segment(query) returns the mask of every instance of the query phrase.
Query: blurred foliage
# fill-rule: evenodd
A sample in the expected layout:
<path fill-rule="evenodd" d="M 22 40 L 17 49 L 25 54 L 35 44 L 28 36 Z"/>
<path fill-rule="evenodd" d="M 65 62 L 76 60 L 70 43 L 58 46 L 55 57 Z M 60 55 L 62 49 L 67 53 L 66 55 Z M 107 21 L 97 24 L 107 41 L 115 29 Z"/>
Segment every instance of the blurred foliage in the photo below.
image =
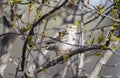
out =
<path fill-rule="evenodd" d="M 73 23 L 80 28 L 81 28 L 81 25 L 83 25 L 83 31 L 86 38 L 86 41 L 88 45 L 92 45 L 96 44 L 103 45 L 106 41 L 113 40 L 120 41 L 119 37 L 120 23 L 120 4 L 120 0 L 114 0 L 114 2 L 108 5 L 113 5 L 111 6 L 106 6 L 108 3 L 107 4 L 107 0 L 105 5 L 104 4 L 92 5 L 90 1 L 90 0 L 86 1 L 88 2 L 84 4 L 83 5 L 81 1 L 79 4 L 79 0 L 68 0 L 66 4 L 56 11 L 49 15 L 49 13 L 52 10 L 56 9 L 56 7 L 57 7 L 65 1 L 63 0 L 59 0 L 61 1 L 55 0 L 8 0 L 7 3 L 4 7 L 1 3 L 1 14 L 6 16 L 11 23 L 9 23 L 15 28 L 15 27 L 20 29 L 23 28 L 24 33 L 28 33 L 34 24 L 36 22 L 42 18 L 44 18 L 39 22 L 38 27 L 35 28 L 36 32 L 37 33 L 41 33 L 43 37 L 45 37 L 50 36 L 48 35 L 52 33 L 55 34 L 53 33 L 59 30 L 52 30 L 52 27 L 56 27 L 60 28 L 60 27 L 62 23 L 66 23 L 65 21 L 72 23 Z M 102 23 L 106 20 L 107 20 L 109 19 L 111 25 L 107 27 L 108 23 Z M 13 15 L 9 12 L 13 12 L 14 20 L 11 22 L 10 18 L 11 19 L 10 15 Z M 37 34 L 37 37 L 40 37 L 35 39 L 38 39 L 39 41 L 42 39 L 41 35 Z M 109 39 L 107 35 L 108 34 L 106 34 L 109 29 L 110 36 L 111 35 Z M 58 34 L 60 35 L 64 35 L 63 31 Z M 48 14 L 48 16 L 45 18 L 42 17 L 45 15 Z M 33 41 L 28 38 L 28 40 L 30 43 Z M 70 21 L 66 20 L 70 17 L 72 17 L 72 18 L 68 20 Z M 84 19 L 81 19 L 83 15 Z M 81 34 L 81 32 L 77 32 L 80 34 Z M 88 33 L 92 33 L 90 34 L 88 36 Z M 84 10 L 81 9 L 85 8 L 84 9 Z M 20 22 L 17 21 L 21 20 L 20 21 Z M 19 26 L 19 27 L 17 26 L 18 24 Z M 8 7 L 11 6 L 11 9 L 10 7 Z M 10 9 L 5 9 L 8 8 Z M 109 0 L 108 2 L 110 2 Z M 51 27 L 51 31 L 50 29 Z M 22 34 L 24 34 L 23 32 Z M 89 6 L 86 6 L 87 5 Z M 22 6 L 24 7 L 21 7 Z M 61 21 L 63 22 L 60 22 Z M 76 22 L 73 22 L 74 21 Z M 107 26 L 104 26 L 105 25 Z M 50 30 L 47 30 L 48 29 Z"/>
<path fill-rule="evenodd" d="M 101 5 L 97 5 L 99 6 L 96 6 L 98 10 L 98 12 L 96 13 L 101 14 L 105 12 L 105 8 Z"/>
<path fill-rule="evenodd" d="M 8 0 L 8 4 L 11 5 L 17 4 L 22 2 L 24 0 Z"/>
<path fill-rule="evenodd" d="M 44 39 L 48 39 L 46 38 L 52 39 L 55 34 L 56 31 L 57 33 L 60 29 L 63 24 L 70 23 L 74 23 L 79 28 L 78 30 L 82 29 L 83 30 L 77 33 L 79 37 L 80 36 L 82 32 L 82 34 L 86 43 L 84 44 L 87 45 L 91 45 L 89 46 L 96 45 L 100 45 L 100 48 L 103 49 L 109 48 L 109 45 L 106 45 L 107 40 L 108 41 L 113 42 L 111 41 L 116 41 L 120 42 L 120 0 L 114 0 L 114 2 L 109 1 L 111 0 L 106 1 L 105 5 L 104 4 L 94 5 L 90 3 L 90 0 L 87 0 L 84 4 L 82 0 L 68 0 L 66 4 L 62 6 L 58 9 L 58 7 L 66 0 L 6 0 L 8 1 L 3 4 L 1 2 L 0 6 L 0 10 L 1 16 L 2 19 L 2 16 L 6 16 L 7 19 L 10 23 L 15 31 L 19 34 L 21 34 L 20 36 L 21 40 L 25 41 L 26 38 L 28 42 L 28 43 L 26 48 L 31 51 L 34 49 L 39 48 L 35 46 L 38 45 L 38 46 L 43 43 Z M 69 54 L 68 53 L 64 53 L 63 56 L 64 61 L 67 61 L 69 57 L 68 58 Z M 65 32 L 59 32 L 59 36 L 61 36 L 65 35 Z M 113 50 L 117 50 L 118 48 L 118 46 L 113 46 L 112 48 Z M 98 52 L 94 55 L 99 56 L 103 55 L 100 53 L 102 52 Z M 38 68 L 42 71 L 46 69 L 43 67 Z M 30 32 L 33 27 L 34 34 L 33 32 L 31 36 L 31 32 Z M 105 6 L 109 4 L 113 6 Z M 0 18 L 0 23 L 2 23 L 1 20 Z M 48 35 L 52 34 L 52 36 L 50 36 Z M 33 26 L 36 25 L 35 27 Z M 107 19 L 107 23 L 106 21 Z"/>

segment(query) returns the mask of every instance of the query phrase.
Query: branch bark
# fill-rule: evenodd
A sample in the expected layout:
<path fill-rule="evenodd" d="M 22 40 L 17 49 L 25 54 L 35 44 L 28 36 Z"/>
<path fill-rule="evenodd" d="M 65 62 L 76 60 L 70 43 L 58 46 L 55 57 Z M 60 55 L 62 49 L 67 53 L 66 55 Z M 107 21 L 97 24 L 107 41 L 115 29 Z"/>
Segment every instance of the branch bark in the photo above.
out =
<path fill-rule="evenodd" d="M 107 52 L 105 52 L 104 56 L 100 59 L 90 74 L 89 78 L 98 78 L 98 76 L 101 70 L 102 66 L 106 64 L 109 59 L 110 59 L 113 54 L 112 51 L 111 53 L 109 49 Z M 110 47 L 115 46 L 119 44 L 119 42 L 112 42 L 109 47 L 112 48 Z"/>
<path fill-rule="evenodd" d="M 32 27 L 29 32 L 28 35 L 32 35 L 34 31 L 34 29 L 42 20 L 50 15 L 61 8 L 62 7 L 69 1 L 67 0 L 65 0 L 61 5 L 55 8 L 48 13 L 44 15 L 39 19 L 37 19 L 39 20 L 35 22 L 32 26 Z M 26 49 L 28 41 L 27 38 L 26 39 L 23 46 L 22 57 L 21 68 L 23 72 L 25 68 L 25 66 L 26 56 L 25 58 L 27 47 Z"/>
<path fill-rule="evenodd" d="M 72 56 L 80 53 L 84 53 L 84 52 L 92 50 L 101 49 L 100 46 L 94 45 L 92 46 L 83 46 L 75 50 L 71 51 L 68 57 L 68 58 L 72 57 Z M 48 62 L 42 66 L 41 66 L 38 68 L 37 69 L 34 73 L 36 74 L 42 71 L 44 70 L 42 69 L 46 69 L 59 63 L 60 61 L 61 63 L 64 59 L 63 56 L 61 56 L 56 59 L 52 60 L 49 62 Z"/>

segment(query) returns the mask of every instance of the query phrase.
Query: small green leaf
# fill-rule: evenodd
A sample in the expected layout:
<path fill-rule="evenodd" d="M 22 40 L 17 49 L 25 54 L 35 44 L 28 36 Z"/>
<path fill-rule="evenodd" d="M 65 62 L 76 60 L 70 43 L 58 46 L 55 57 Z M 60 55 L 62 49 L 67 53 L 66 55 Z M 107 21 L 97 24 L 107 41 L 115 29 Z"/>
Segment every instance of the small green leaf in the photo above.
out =
<path fill-rule="evenodd" d="M 20 3 L 24 0 L 15 0 L 16 3 Z"/>
<path fill-rule="evenodd" d="M 16 21 L 12 21 L 11 25 L 14 26 L 16 26 Z"/>
<path fill-rule="evenodd" d="M 46 19 L 44 19 L 43 18 L 42 23 L 46 23 Z"/>
<path fill-rule="evenodd" d="M 8 5 L 14 5 L 15 4 L 20 3 L 24 0 L 8 0 Z"/>
<path fill-rule="evenodd" d="M 98 43 L 102 43 L 104 40 L 104 35 L 102 33 L 98 38 Z"/>
<path fill-rule="evenodd" d="M 120 37 L 116 37 L 116 40 L 119 41 L 120 41 Z"/>
<path fill-rule="evenodd" d="M 100 48 L 103 49 L 109 48 L 105 45 L 100 45 Z"/>
<path fill-rule="evenodd" d="M 13 5 L 14 3 L 14 1 L 10 0 L 8 1 L 8 5 Z"/>
<path fill-rule="evenodd" d="M 89 29 L 88 26 L 84 26 L 84 28 L 83 28 L 85 33 L 88 32 Z"/>
<path fill-rule="evenodd" d="M 111 30 L 115 30 L 116 28 L 113 26 L 110 27 Z"/>
<path fill-rule="evenodd" d="M 95 40 L 95 36 L 94 38 L 90 40 L 87 42 L 89 45 L 93 45 Z"/>
<path fill-rule="evenodd" d="M 94 55 L 98 56 L 102 56 L 102 53 L 100 52 L 96 52 L 96 54 Z"/>
<path fill-rule="evenodd" d="M 18 14 L 15 15 L 15 16 L 20 19 L 21 19 L 22 15 Z"/>
<path fill-rule="evenodd" d="M 68 55 L 69 56 L 68 52 L 64 52 L 63 55 L 64 61 L 65 63 L 68 59 Z"/>
<path fill-rule="evenodd" d="M 32 41 L 31 43 L 29 43 L 30 48 L 33 49 L 35 45 L 34 44 Z"/>
<path fill-rule="evenodd" d="M 66 33 L 64 32 L 59 32 L 59 37 L 63 37 Z"/>
<path fill-rule="evenodd" d="M 45 71 L 45 69 L 42 65 L 39 69 L 42 71 Z"/>
<path fill-rule="evenodd" d="M 29 42 L 28 46 L 27 44 L 27 49 L 32 50 L 34 47 L 35 46 L 33 42 Z"/>
<path fill-rule="evenodd" d="M 30 34 L 27 38 L 28 41 L 27 48 L 28 49 L 30 50 L 34 48 L 35 45 L 33 41 L 33 38 Z"/>
<path fill-rule="evenodd" d="M 77 26 L 81 26 L 81 20 L 79 20 L 75 22 L 76 27 Z"/>
<path fill-rule="evenodd" d="M 118 50 L 118 46 L 113 46 L 113 48 L 111 48 L 115 51 Z"/>
<path fill-rule="evenodd" d="M 120 0 L 115 0 L 116 3 L 119 3 L 120 1 Z"/>
<path fill-rule="evenodd" d="M 31 2 L 28 6 L 28 10 L 31 11 L 37 9 L 37 4 L 35 2 Z"/>
<path fill-rule="evenodd" d="M 79 1 L 77 0 L 70 0 L 74 3 L 77 3 Z"/>
<path fill-rule="evenodd" d="M 101 14 L 105 12 L 105 8 L 101 5 L 97 5 L 99 6 L 96 6 L 98 10 L 98 12 L 96 13 Z"/>
<path fill-rule="evenodd" d="M 111 12 L 114 13 L 118 12 L 118 10 L 117 9 L 113 9 L 112 7 Z"/>
<path fill-rule="evenodd" d="M 38 34 L 37 36 L 37 40 L 39 41 L 40 40 L 40 36 Z"/>
<path fill-rule="evenodd" d="M 54 15 L 53 20 L 55 21 L 57 19 Z"/>
<path fill-rule="evenodd" d="M 104 32 L 104 29 L 102 28 L 101 27 L 101 32 L 105 33 Z"/>
<path fill-rule="evenodd" d="M 25 30 L 23 31 L 27 31 L 31 29 L 32 25 L 33 24 L 29 24 L 29 25 L 24 27 L 23 29 Z"/>
<path fill-rule="evenodd" d="M 32 48 L 28 45 L 27 44 L 27 49 L 30 50 Z"/>
<path fill-rule="evenodd" d="M 32 42 L 32 36 L 28 36 L 27 39 L 29 42 Z"/>
<path fill-rule="evenodd" d="M 48 33 L 47 32 L 43 32 L 43 36 L 46 37 Z"/>
<path fill-rule="evenodd" d="M 44 3 L 50 1 L 48 0 L 42 0 L 43 2 Z"/>
<path fill-rule="evenodd" d="M 41 16 L 37 14 L 34 16 L 37 21 L 40 17 Z"/>

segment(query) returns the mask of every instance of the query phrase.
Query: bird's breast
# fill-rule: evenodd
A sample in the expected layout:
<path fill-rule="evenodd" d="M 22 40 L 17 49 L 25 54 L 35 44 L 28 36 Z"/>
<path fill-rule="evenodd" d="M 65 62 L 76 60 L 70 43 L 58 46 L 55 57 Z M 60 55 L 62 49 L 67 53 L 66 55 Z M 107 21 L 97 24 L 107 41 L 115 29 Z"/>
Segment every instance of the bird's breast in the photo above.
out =
<path fill-rule="evenodd" d="M 73 46 L 74 48 L 74 46 L 76 42 L 76 35 L 72 34 L 68 35 L 67 35 L 63 37 L 64 38 L 60 40 L 63 42 L 59 42 L 56 46 L 58 46 L 58 50 L 66 51 L 71 49 Z"/>

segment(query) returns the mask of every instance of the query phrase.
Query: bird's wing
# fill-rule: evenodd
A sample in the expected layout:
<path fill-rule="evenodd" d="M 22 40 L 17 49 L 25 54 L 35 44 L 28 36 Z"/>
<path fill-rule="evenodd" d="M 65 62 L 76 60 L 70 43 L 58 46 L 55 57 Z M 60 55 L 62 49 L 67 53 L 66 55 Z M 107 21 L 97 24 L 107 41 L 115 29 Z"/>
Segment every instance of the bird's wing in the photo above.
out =
<path fill-rule="evenodd" d="M 61 28 L 60 30 L 55 33 L 53 37 L 50 37 L 52 38 L 46 41 L 43 42 L 48 45 L 53 43 L 57 43 L 56 42 L 61 40 L 61 36 L 62 38 L 65 34 L 65 32 L 64 28 Z"/>

